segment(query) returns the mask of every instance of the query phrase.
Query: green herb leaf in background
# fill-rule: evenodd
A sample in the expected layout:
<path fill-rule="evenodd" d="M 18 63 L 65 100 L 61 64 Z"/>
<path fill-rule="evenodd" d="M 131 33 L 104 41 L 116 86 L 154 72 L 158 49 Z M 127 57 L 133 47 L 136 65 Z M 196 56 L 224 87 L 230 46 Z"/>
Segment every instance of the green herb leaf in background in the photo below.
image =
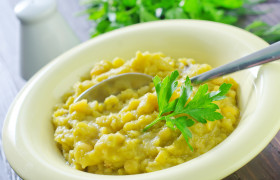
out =
<path fill-rule="evenodd" d="M 272 26 L 262 21 L 258 20 L 249 25 L 245 28 L 246 30 L 251 32 L 264 39 L 268 42 L 271 43 L 278 41 L 280 38 L 280 24 L 279 24 Z"/>
<path fill-rule="evenodd" d="M 197 19 L 213 21 L 242 27 L 239 22 L 241 18 L 247 15 L 258 15 L 266 12 L 262 12 L 253 10 L 253 6 L 266 1 L 267 0 L 81 0 L 82 4 L 88 8 L 83 12 L 88 15 L 88 20 L 95 22 L 96 26 L 94 26 L 91 35 L 94 37 L 100 34 L 119 28 L 138 23 L 166 19 Z M 245 29 L 257 35 L 270 43 L 280 40 L 279 32 L 280 24 L 273 26 L 269 25 L 262 21 L 256 21 L 246 27 Z"/>
<path fill-rule="evenodd" d="M 215 91 L 208 93 L 208 85 L 206 84 L 200 86 L 196 93 L 190 101 L 190 98 L 193 92 L 193 88 L 191 84 L 191 80 L 187 77 L 185 81 L 180 88 L 180 96 L 174 100 L 170 102 L 172 95 L 176 89 L 178 84 L 176 80 L 179 76 L 178 71 L 175 71 L 170 74 L 172 75 L 165 77 L 162 82 L 157 75 L 153 80 L 157 95 L 158 100 L 159 112 L 158 118 L 144 128 L 144 131 L 146 131 L 154 125 L 160 121 L 165 120 L 168 128 L 175 130 L 175 127 L 180 130 L 187 143 L 191 150 L 194 150 L 190 144 L 188 139 L 192 137 L 191 131 L 187 128 L 193 126 L 195 122 L 203 123 L 207 123 L 207 121 L 212 121 L 221 119 L 224 117 L 216 111 L 220 108 L 212 101 L 216 101 L 224 99 L 226 94 L 229 90 L 232 84 L 227 84 L 225 83 L 220 86 L 218 91 Z"/>

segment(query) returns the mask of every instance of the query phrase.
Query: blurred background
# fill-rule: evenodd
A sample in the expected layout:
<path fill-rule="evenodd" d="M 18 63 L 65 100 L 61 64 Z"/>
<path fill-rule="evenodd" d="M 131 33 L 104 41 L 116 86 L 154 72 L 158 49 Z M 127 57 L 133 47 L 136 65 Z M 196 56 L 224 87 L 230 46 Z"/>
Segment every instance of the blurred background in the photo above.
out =
<path fill-rule="evenodd" d="M 240 27 L 249 31 L 259 36 L 270 43 L 280 40 L 280 0 L 86 0 L 82 1 L 76 0 L 57 0 L 57 6 L 58 10 L 74 32 L 82 42 L 106 32 L 129 25 L 144 22 L 165 19 L 202 19 L 225 23 Z M 14 13 L 14 8 L 20 0 L 0 0 L 0 104 L 0 133 L 8 109 L 16 95 L 26 82 L 20 75 L 20 24 Z M 280 132 L 277 135 L 264 151 L 248 164 L 225 179 L 280 179 Z M 2 149 L 0 149 L 0 180 L 20 179 L 9 166 L 6 160 Z"/>

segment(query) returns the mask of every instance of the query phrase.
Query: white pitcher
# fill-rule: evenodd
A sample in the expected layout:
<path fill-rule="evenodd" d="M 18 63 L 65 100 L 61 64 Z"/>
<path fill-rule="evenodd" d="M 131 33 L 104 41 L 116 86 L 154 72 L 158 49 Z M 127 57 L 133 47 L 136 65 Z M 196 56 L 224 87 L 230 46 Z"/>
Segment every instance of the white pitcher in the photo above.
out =
<path fill-rule="evenodd" d="M 16 15 L 20 21 L 21 28 L 20 31 L 20 52 L 21 74 L 24 79 L 27 80 L 36 72 L 42 67 L 50 61 L 62 53 L 74 46 L 80 43 L 80 41 L 62 17 L 58 12 L 56 8 L 56 0 L 23 0 L 16 5 L 15 10 Z"/>

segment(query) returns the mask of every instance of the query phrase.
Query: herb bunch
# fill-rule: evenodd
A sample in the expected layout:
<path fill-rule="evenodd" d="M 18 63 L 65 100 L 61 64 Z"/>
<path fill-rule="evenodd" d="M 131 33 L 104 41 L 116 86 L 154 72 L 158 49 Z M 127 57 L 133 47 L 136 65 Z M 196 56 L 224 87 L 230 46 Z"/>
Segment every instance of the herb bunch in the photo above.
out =
<path fill-rule="evenodd" d="M 94 37 L 106 32 L 126 26 L 143 22 L 166 19 L 197 19 L 206 20 L 224 23 L 238 26 L 238 20 L 245 15 L 255 15 L 261 13 L 263 13 L 252 10 L 253 5 L 266 1 L 264 0 L 190 0 L 81 0 L 82 4 L 88 8 L 83 12 L 89 15 L 88 19 L 95 22 L 96 26 L 92 29 L 91 36 Z M 247 29 L 271 43 L 280 39 L 279 33 L 280 29 L 280 26 L 271 26 L 263 23 L 254 23 L 249 25 Z M 259 29 L 263 29 L 266 28 L 265 32 Z"/>
<path fill-rule="evenodd" d="M 227 84 L 225 83 L 220 86 L 218 91 L 208 93 L 208 85 L 206 84 L 200 86 L 195 94 L 191 100 L 190 99 L 193 92 L 193 88 L 191 84 L 191 81 L 188 76 L 185 81 L 181 86 L 180 96 L 174 100 L 170 102 L 171 97 L 177 87 L 178 83 L 177 79 L 180 73 L 176 70 L 170 74 L 172 75 L 165 77 L 162 82 L 158 76 L 154 77 L 153 81 L 155 86 L 156 91 L 158 100 L 159 112 L 157 119 L 156 119 L 144 128 L 145 132 L 155 124 L 162 120 L 166 121 L 166 126 L 174 130 L 176 128 L 180 130 L 187 143 L 191 150 L 193 149 L 189 142 L 189 138 L 193 136 L 189 129 L 196 121 L 200 123 L 207 123 L 207 121 L 211 121 L 218 120 L 222 119 L 223 117 L 220 113 L 215 111 L 220 108 L 212 101 L 217 101 L 225 98 L 227 93 L 231 87 L 231 84 Z"/>

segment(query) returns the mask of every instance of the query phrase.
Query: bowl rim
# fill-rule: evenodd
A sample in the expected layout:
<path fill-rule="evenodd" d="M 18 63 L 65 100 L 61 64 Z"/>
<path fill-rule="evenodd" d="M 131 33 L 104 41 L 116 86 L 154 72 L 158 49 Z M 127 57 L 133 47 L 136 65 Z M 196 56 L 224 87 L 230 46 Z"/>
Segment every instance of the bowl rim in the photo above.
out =
<path fill-rule="evenodd" d="M 263 47 L 268 45 L 265 41 L 258 37 L 242 29 L 232 26 L 224 24 L 214 22 L 199 20 L 161 20 L 161 21 L 142 23 L 119 29 L 113 31 L 99 36 L 93 39 L 87 41 L 69 50 L 65 53 L 58 57 L 53 61 L 52 61 L 33 76 L 26 84 L 18 94 L 10 107 L 3 125 L 3 129 L 2 134 L 3 142 L 2 140 L 4 152 L 8 160 L 12 167 L 16 172 L 19 168 L 15 162 L 15 158 L 21 158 L 16 155 L 10 154 L 9 149 L 12 148 L 16 148 L 16 145 L 9 142 L 9 132 L 7 132 L 8 126 L 11 126 L 11 118 L 13 112 L 16 108 L 18 100 L 26 95 L 32 86 L 36 85 L 36 81 L 39 81 L 41 77 L 48 73 L 46 72 L 58 63 L 62 63 L 69 57 L 77 53 L 82 49 L 86 47 L 91 45 L 92 42 L 97 43 L 105 38 L 110 38 L 111 36 L 115 36 L 126 31 L 136 30 L 139 28 L 146 28 L 150 26 L 155 26 L 161 24 L 170 25 L 178 23 L 187 22 L 187 23 L 208 24 L 219 27 L 224 28 L 228 28 L 233 29 L 242 33 L 250 38 L 255 39 L 261 43 L 259 44 L 263 44 Z M 249 161 L 259 153 L 270 141 L 274 137 L 278 131 L 280 127 L 280 122 L 276 125 L 275 125 L 270 134 L 252 151 L 250 152 L 248 156 L 242 158 L 242 163 L 243 165 Z M 229 168 L 228 166 L 227 170 L 220 174 L 217 178 L 222 178 L 240 168 L 240 165 L 234 164 Z M 270 64 L 262 66 L 262 71 L 266 72 L 274 67 L 275 69 L 275 65 Z M 273 76 L 277 72 L 272 72 L 263 81 L 267 80 Z M 137 176 L 142 177 L 146 174 L 141 174 L 139 175 L 129 175 L 129 177 L 133 178 Z M 178 172 L 179 166 L 181 170 L 182 168 L 182 164 L 175 166 Z M 162 171 L 169 171 L 174 170 L 174 167 L 163 170 Z M 17 174 L 24 178 L 28 175 L 23 174 Z M 159 171 L 157 171 L 152 173 L 146 173 L 149 174 L 158 174 Z M 196 159 L 200 159 L 202 155 L 196 158 L 192 162 L 197 161 Z M 119 176 L 123 178 L 128 176 Z M 277 67 L 280 65 L 278 63 Z M 187 163 L 186 161 L 183 165 Z M 268 82 L 271 83 L 271 81 Z"/>

